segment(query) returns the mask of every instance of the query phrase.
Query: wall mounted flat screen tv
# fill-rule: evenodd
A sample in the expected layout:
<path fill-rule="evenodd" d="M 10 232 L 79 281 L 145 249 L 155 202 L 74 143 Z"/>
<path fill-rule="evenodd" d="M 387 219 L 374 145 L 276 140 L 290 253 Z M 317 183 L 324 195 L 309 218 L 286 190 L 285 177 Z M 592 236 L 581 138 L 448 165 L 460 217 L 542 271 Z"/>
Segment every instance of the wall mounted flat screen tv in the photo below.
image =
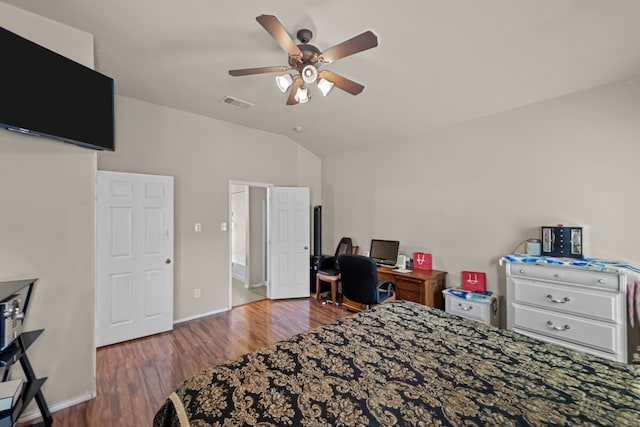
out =
<path fill-rule="evenodd" d="M 93 149 L 114 151 L 114 84 L 113 79 L 91 69 L 0 27 L 0 54 L 2 58 L 0 66 L 0 126 L 10 130 L 32 135 L 47 137 Z"/>

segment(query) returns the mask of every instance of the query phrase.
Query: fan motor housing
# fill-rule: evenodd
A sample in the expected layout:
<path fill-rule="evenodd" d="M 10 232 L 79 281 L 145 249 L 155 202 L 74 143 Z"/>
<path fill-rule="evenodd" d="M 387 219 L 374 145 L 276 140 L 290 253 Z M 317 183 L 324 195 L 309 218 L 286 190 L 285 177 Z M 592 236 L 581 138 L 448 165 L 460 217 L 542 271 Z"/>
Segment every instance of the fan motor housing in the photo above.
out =
<path fill-rule="evenodd" d="M 302 68 L 306 65 L 310 64 L 314 65 L 318 62 L 318 58 L 321 52 L 318 48 L 312 45 L 308 44 L 299 44 L 298 47 L 302 53 L 302 57 L 300 61 L 295 57 L 289 57 L 289 65 L 295 69 Z"/>

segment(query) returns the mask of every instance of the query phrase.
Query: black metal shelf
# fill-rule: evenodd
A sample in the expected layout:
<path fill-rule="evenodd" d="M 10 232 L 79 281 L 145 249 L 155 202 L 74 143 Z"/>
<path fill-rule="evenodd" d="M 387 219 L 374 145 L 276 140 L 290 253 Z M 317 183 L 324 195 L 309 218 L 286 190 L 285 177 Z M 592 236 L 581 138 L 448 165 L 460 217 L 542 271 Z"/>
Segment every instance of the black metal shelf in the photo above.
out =
<path fill-rule="evenodd" d="M 4 350 L 0 351 L 0 366 L 8 366 L 17 362 L 20 358 L 39 336 L 44 330 L 43 329 L 23 333 L 16 338 L 12 343 L 7 346 Z"/>
<path fill-rule="evenodd" d="M 10 368 L 17 362 L 19 362 L 24 372 L 26 380 L 20 396 L 17 401 L 10 410 L 0 412 L 0 425 L 13 426 L 32 399 L 35 399 L 42 416 L 43 422 L 37 425 L 52 426 L 52 418 L 41 390 L 42 387 L 47 378 L 37 378 L 28 359 L 26 351 L 44 330 L 40 329 L 35 331 L 25 332 L 21 334 L 10 344 L 5 349 L 0 352 L 0 366 L 5 367 L 5 370 L 2 381 L 6 381 L 8 377 Z"/>

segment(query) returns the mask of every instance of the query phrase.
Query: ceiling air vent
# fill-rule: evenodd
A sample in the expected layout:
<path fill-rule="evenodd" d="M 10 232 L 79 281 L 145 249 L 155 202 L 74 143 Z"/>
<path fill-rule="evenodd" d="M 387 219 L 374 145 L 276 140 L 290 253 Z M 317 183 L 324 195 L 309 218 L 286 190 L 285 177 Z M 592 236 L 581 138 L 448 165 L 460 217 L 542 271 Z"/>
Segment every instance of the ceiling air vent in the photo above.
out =
<path fill-rule="evenodd" d="M 255 105 L 246 101 L 236 98 L 229 96 L 225 96 L 222 101 L 226 104 L 234 106 L 245 110 L 254 107 Z"/>

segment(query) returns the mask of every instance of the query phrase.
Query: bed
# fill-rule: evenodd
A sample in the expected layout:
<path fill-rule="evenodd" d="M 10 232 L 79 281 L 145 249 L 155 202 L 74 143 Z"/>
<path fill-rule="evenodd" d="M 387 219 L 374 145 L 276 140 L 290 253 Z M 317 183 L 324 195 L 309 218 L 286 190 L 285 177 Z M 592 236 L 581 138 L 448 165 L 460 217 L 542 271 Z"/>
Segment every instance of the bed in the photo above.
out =
<path fill-rule="evenodd" d="M 445 425 L 462 426 L 580 425 L 613 426 L 640 426 L 640 367 L 610 361 L 460 318 L 436 309 L 405 301 L 398 301 L 382 305 L 298 335 L 204 371 L 184 381 L 157 412 L 154 421 L 155 427 L 218 426 L 228 425 L 351 426 L 398 425 L 417 426 Z"/>

